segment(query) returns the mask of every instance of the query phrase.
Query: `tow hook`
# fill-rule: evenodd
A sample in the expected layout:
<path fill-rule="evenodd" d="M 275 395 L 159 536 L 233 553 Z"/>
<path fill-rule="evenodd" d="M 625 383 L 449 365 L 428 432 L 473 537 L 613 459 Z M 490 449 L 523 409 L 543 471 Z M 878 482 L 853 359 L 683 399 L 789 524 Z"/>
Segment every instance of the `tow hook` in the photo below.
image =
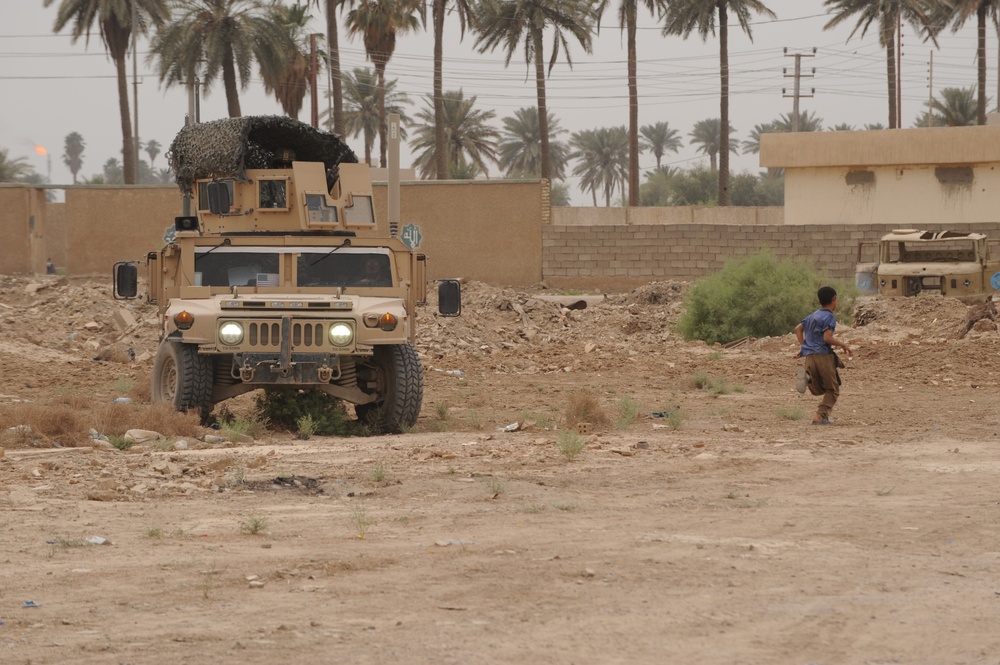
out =
<path fill-rule="evenodd" d="M 317 369 L 317 377 L 319 381 L 327 383 L 331 381 L 333 372 L 332 367 L 324 366 Z"/>
<path fill-rule="evenodd" d="M 240 377 L 243 382 L 252 382 L 255 371 L 254 369 L 248 366 L 240 367 Z"/>

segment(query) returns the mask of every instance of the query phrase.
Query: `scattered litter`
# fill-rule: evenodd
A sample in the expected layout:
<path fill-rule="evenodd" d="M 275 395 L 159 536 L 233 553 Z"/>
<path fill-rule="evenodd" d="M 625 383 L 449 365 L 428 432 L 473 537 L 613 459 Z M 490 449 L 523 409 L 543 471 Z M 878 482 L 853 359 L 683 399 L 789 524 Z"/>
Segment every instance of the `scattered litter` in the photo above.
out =
<path fill-rule="evenodd" d="M 131 398 L 125 397 L 119 397 L 112 400 L 112 402 L 116 404 L 129 404 L 132 402 Z"/>
<path fill-rule="evenodd" d="M 457 539 L 450 539 L 446 540 L 441 540 L 435 541 L 435 545 L 439 547 L 445 547 L 455 545 L 455 546 L 472 545 L 476 541 L 465 541 Z"/>
<path fill-rule="evenodd" d="M 497 431 L 510 432 L 517 431 L 521 423 L 515 422 L 505 426 L 497 428 Z"/>
<path fill-rule="evenodd" d="M 450 375 L 459 376 L 464 376 L 464 372 L 461 370 L 447 370 L 443 373 Z"/>
<path fill-rule="evenodd" d="M 679 411 L 679 407 L 674 408 L 663 411 L 649 413 L 647 417 L 652 418 L 666 418 L 675 412 Z"/>
<path fill-rule="evenodd" d="M 22 603 L 24 608 L 36 608 L 41 607 L 41 604 L 35 601 L 31 600 L 26 600 Z"/>
<path fill-rule="evenodd" d="M 92 536 L 85 539 L 86 542 L 93 545 L 110 545 L 111 541 L 105 538 L 98 536 Z"/>

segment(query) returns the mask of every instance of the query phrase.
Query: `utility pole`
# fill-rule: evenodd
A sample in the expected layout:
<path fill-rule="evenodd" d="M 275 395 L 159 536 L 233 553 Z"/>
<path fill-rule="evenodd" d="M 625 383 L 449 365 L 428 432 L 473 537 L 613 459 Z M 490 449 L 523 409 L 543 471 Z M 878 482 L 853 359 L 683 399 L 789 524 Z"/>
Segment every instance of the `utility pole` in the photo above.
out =
<path fill-rule="evenodd" d="M 139 155 L 140 151 L 139 140 L 138 97 L 137 60 L 137 43 L 138 21 L 136 2 L 131 2 L 131 9 L 133 70 L 134 125 L 133 132 L 133 144 L 135 168 L 135 184 L 138 184 L 139 178 Z"/>
<path fill-rule="evenodd" d="M 897 95 L 896 106 L 897 110 L 896 114 L 897 122 L 897 128 L 902 127 L 901 108 L 901 101 L 902 97 L 901 90 L 902 41 L 901 30 L 901 11 L 897 15 L 897 30 L 896 28 L 897 43 L 896 90 Z"/>
<path fill-rule="evenodd" d="M 815 93 L 815 88 L 812 88 L 810 94 L 802 94 L 800 91 L 800 79 L 803 77 L 811 78 L 815 76 L 816 68 L 812 68 L 811 73 L 803 74 L 801 70 L 801 59 L 803 56 L 808 57 L 815 57 L 816 51 L 816 47 L 813 48 L 811 53 L 804 54 L 800 53 L 789 54 L 787 47 L 783 50 L 785 57 L 794 56 L 794 74 L 789 74 L 786 68 L 783 68 L 783 75 L 785 78 L 794 77 L 794 82 L 793 93 L 790 95 L 786 93 L 786 89 L 782 88 L 782 93 L 784 98 L 793 97 L 792 132 L 799 132 L 799 99 L 803 97 L 812 98 Z"/>
<path fill-rule="evenodd" d="M 927 126 L 932 128 L 933 124 L 933 50 L 930 51 L 929 79 L 929 96 L 927 116 Z"/>

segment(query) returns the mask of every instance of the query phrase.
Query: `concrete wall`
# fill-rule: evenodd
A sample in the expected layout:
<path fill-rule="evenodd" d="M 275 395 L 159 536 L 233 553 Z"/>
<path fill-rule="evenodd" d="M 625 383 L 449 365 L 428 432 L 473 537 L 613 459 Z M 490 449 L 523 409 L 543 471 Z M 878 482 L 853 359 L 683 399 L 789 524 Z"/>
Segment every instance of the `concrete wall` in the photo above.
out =
<path fill-rule="evenodd" d="M 634 207 L 630 208 L 554 207 L 551 211 L 552 224 L 559 226 L 659 225 L 680 224 L 729 224 L 746 225 L 769 224 L 775 225 L 784 223 L 784 207 L 740 207 L 688 206 L 686 207 Z"/>
<path fill-rule="evenodd" d="M 1000 126 L 967 127 L 845 132 L 825 132 L 790 134 L 766 134 L 761 137 L 761 166 L 785 168 L 785 224 L 858 224 L 881 223 L 904 228 L 951 228 L 958 224 L 983 223 L 1000 220 Z"/>
<path fill-rule="evenodd" d="M 0 273 L 5 274 L 24 272 L 44 272 L 46 259 L 43 255 L 39 264 L 38 256 L 44 249 L 45 209 L 44 190 L 22 187 L 0 186 L 0 235 L 3 239 L 3 251 L 0 251 Z"/>
<path fill-rule="evenodd" d="M 750 256 L 767 247 L 776 257 L 801 260 L 817 267 L 821 273 L 834 278 L 853 280 L 859 242 L 873 243 L 895 227 L 891 224 L 772 225 L 731 225 L 695 224 L 690 225 L 594 226 L 547 226 L 541 231 L 544 251 L 542 270 L 546 282 L 554 287 L 595 288 L 611 289 L 628 288 L 657 279 L 693 279 L 716 272 L 730 259 Z M 946 228 L 961 231 L 980 231 L 1000 240 L 1000 221 L 991 223 L 950 225 Z"/>

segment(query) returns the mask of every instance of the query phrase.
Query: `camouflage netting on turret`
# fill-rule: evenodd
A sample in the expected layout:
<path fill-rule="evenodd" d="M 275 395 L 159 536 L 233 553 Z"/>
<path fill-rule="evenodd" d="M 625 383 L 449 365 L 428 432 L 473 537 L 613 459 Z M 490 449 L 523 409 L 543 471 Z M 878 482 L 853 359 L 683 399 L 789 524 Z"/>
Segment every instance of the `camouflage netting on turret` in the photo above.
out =
<path fill-rule="evenodd" d="M 250 116 L 225 119 L 186 126 L 177 134 L 166 155 L 182 193 L 191 195 L 195 181 L 199 179 L 228 177 L 246 181 L 246 169 L 264 169 L 277 167 L 285 151 L 292 151 L 295 160 L 325 163 L 329 179 L 336 180 L 337 165 L 343 162 L 356 164 L 358 160 L 353 151 L 336 135 L 320 131 L 308 125 L 284 116 Z"/>

